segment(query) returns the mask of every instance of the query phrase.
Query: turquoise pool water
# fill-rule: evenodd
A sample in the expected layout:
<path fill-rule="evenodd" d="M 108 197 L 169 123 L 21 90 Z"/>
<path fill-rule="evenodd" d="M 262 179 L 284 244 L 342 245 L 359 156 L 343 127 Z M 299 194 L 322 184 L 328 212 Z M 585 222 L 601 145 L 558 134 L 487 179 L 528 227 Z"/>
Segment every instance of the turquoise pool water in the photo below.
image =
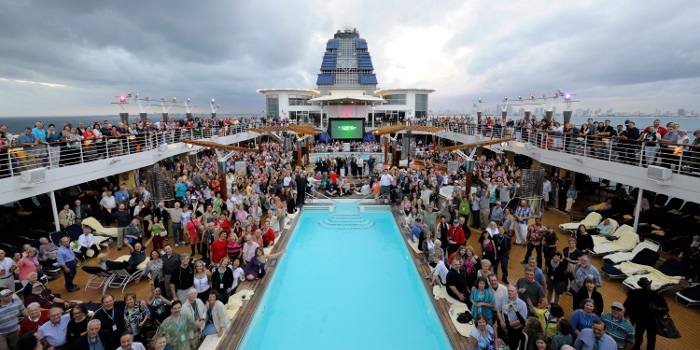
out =
<path fill-rule="evenodd" d="M 287 252 L 279 264 L 238 349 L 450 349 L 451 345 L 399 231 L 389 210 L 358 213 L 356 205 L 340 205 L 334 214 L 312 210 L 303 211 L 287 247 Z"/>

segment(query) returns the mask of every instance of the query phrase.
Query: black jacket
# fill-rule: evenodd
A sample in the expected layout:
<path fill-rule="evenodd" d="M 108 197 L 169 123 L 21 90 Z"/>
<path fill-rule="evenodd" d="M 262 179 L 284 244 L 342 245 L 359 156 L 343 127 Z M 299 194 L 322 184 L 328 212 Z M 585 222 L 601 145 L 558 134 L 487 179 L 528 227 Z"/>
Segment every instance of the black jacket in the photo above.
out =
<path fill-rule="evenodd" d="M 104 330 L 99 330 L 98 336 L 101 342 L 105 349 L 115 349 L 120 347 L 113 342 L 111 334 L 112 333 Z M 90 347 L 87 334 L 80 338 L 75 342 L 71 345 L 70 350 L 90 350 Z"/>
<path fill-rule="evenodd" d="M 124 317 L 125 303 L 122 301 L 115 301 L 111 312 L 107 312 L 102 308 L 98 309 L 94 314 L 93 319 L 99 319 L 101 322 L 101 332 L 107 332 L 107 337 L 112 344 L 119 344 L 119 339 L 124 331 L 125 327 L 124 322 Z M 113 325 L 117 325 L 117 330 L 113 332 Z M 87 349 L 88 347 L 87 341 L 85 345 Z M 116 347 L 112 347 L 109 349 L 113 349 Z"/>

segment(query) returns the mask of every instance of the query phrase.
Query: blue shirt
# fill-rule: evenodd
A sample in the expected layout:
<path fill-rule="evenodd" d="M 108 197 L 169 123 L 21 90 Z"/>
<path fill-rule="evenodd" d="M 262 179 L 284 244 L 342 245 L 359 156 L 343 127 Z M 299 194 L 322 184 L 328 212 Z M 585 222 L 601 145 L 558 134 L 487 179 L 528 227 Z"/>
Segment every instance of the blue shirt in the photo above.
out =
<path fill-rule="evenodd" d="M 89 344 L 90 349 L 93 350 L 106 350 L 104 346 L 101 342 L 101 339 L 99 335 L 95 338 L 95 342 L 94 343 L 90 341 L 89 336 L 87 340 Z"/>
<path fill-rule="evenodd" d="M 415 235 L 415 237 L 419 237 L 422 230 L 423 225 L 421 224 L 416 224 L 415 227 L 414 225 L 410 231 L 409 238 L 412 239 Z"/>
<path fill-rule="evenodd" d="M 519 206 L 516 208 L 515 215 L 521 218 L 526 218 L 531 216 L 531 209 L 528 207 Z M 523 224 L 527 224 L 527 220 L 521 220 L 523 221 L 518 221 L 518 223 Z"/>
<path fill-rule="evenodd" d="M 541 269 L 539 267 L 535 267 L 534 272 L 535 281 L 536 281 L 541 284 L 543 284 L 546 279 L 545 280 L 545 276 Z"/>
<path fill-rule="evenodd" d="M 518 311 L 523 318 L 523 319 L 527 319 L 528 313 L 527 305 L 524 301 L 517 297 L 512 303 Z M 503 307 L 511 303 L 507 295 L 502 297 L 497 306 L 497 310 L 501 313 L 503 313 Z M 509 322 L 513 322 L 518 320 L 517 316 L 515 312 L 512 308 L 509 308 L 507 312 Z M 514 327 L 514 329 L 521 329 L 524 325 Z"/>
<path fill-rule="evenodd" d="M 24 305 L 16 296 L 11 299 L 8 305 L 4 306 L 0 303 L 0 334 L 6 334 L 17 331 L 19 328 L 18 316 L 19 318 L 21 311 L 25 309 Z"/>
<path fill-rule="evenodd" d="M 599 319 L 599 317 L 595 314 L 587 315 L 580 309 L 576 309 L 573 313 L 570 319 L 570 321 L 572 328 L 581 332 L 586 329 L 590 329 L 594 320 Z M 611 339 L 613 344 L 616 342 L 612 339 Z M 617 347 L 615 344 L 615 349 Z"/>
<path fill-rule="evenodd" d="M 491 216 L 491 220 L 497 222 L 501 221 L 502 220 L 504 216 L 504 212 L 502 208 L 500 207 L 494 207 L 492 210 Z"/>
<path fill-rule="evenodd" d="M 117 191 L 114 195 L 117 202 L 122 203 L 127 203 L 129 200 L 129 196 L 128 191 L 124 190 L 126 191 Z"/>
<path fill-rule="evenodd" d="M 592 329 L 585 329 L 581 331 L 581 332 L 575 343 L 574 348 L 578 350 L 618 350 L 615 340 L 605 333 L 602 338 L 596 339 L 595 335 Z M 595 347 L 596 343 L 598 343 L 598 348 Z"/>
<path fill-rule="evenodd" d="M 54 324 L 50 321 L 44 324 L 38 328 L 39 333 L 47 340 L 49 344 L 55 347 L 62 346 L 66 344 L 67 327 L 70 320 L 70 315 L 66 314 L 62 315 L 58 324 Z"/>
<path fill-rule="evenodd" d="M 26 133 L 23 133 L 19 135 L 19 141 L 20 145 L 24 143 L 28 143 L 32 144 L 36 141 L 36 137 L 32 134 L 27 135 Z M 31 150 L 33 146 L 21 146 L 26 150 Z"/>
<path fill-rule="evenodd" d="M 35 127 L 35 128 L 32 129 L 32 133 L 36 138 L 41 140 L 42 141 L 46 141 L 46 131 L 43 129 L 39 129 Z"/>
<path fill-rule="evenodd" d="M 57 256 L 58 264 L 61 266 L 65 266 L 67 262 L 75 261 L 75 254 L 72 248 L 68 247 L 61 245 L 63 246 L 60 246 L 57 252 Z"/>
<path fill-rule="evenodd" d="M 59 132 L 55 131 L 52 133 L 48 133 L 46 137 L 46 141 L 49 142 L 54 142 L 60 140 L 61 136 L 61 135 Z M 51 145 L 57 147 L 61 145 L 57 144 L 54 144 L 56 145 Z"/>

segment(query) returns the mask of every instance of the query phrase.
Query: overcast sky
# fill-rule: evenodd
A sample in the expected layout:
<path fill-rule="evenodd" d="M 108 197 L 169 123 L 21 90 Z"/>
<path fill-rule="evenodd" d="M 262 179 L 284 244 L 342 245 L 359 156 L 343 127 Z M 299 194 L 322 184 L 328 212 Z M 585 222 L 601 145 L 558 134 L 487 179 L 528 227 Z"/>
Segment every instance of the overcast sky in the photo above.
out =
<path fill-rule="evenodd" d="M 483 96 L 486 105 L 494 105 L 504 97 L 548 93 L 558 89 L 577 94 L 577 108 L 613 108 L 617 111 L 700 110 L 700 31 L 696 28 L 700 17 L 699 0 L 634 1 L 528 1 L 514 2 L 478 0 L 314 1 L 64 1 L 0 0 L 0 116 L 101 115 L 119 113 L 114 96 L 134 91 L 143 96 L 192 99 L 196 113 L 208 113 L 207 101 L 214 97 L 221 105 L 220 113 L 258 113 L 264 109 L 264 97 L 254 91 L 260 88 L 314 88 L 326 42 L 339 29 L 356 28 L 368 43 L 380 88 L 416 87 L 437 89 L 430 99 L 430 108 L 435 111 L 441 108 L 470 111 L 472 102 Z M 138 114 L 137 106 L 129 105 L 128 112 Z M 160 112 L 154 105 L 148 112 Z"/>

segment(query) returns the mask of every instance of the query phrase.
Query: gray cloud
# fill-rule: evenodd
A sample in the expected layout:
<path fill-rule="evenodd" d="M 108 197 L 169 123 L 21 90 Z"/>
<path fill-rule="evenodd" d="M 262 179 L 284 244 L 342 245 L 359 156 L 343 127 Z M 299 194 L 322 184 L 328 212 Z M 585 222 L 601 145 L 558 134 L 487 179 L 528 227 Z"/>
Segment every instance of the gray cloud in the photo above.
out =
<path fill-rule="evenodd" d="M 3 115 L 47 115 L 116 114 L 112 96 L 134 90 L 144 95 L 191 98 L 201 107 L 196 112 L 206 113 L 206 101 L 215 96 L 221 104 L 223 113 L 254 113 L 262 109 L 264 99 L 254 90 L 274 87 L 313 88 L 326 41 L 338 29 L 355 26 L 368 42 L 381 87 L 432 87 L 439 91 L 431 97 L 431 109 L 470 110 L 470 102 L 481 96 L 490 101 L 560 88 L 578 93 L 582 106 L 651 111 L 658 106 L 661 110 L 680 108 L 699 110 L 700 40 L 694 26 L 700 13 L 700 4 L 689 0 L 603 3 L 592 1 L 573 4 L 538 1 L 521 5 L 495 4 L 485 1 L 441 1 L 433 4 L 420 1 L 324 1 L 256 2 L 234 1 L 193 2 L 183 1 L 111 2 L 81 1 L 22 1 L 0 0 L 3 9 L 0 13 L 0 79 L 0 91 L 5 97 Z M 67 85 L 60 87 L 15 83 L 15 79 Z M 421 37 L 420 33 L 444 33 L 444 38 Z M 400 56 L 387 48 L 402 44 Z"/>

